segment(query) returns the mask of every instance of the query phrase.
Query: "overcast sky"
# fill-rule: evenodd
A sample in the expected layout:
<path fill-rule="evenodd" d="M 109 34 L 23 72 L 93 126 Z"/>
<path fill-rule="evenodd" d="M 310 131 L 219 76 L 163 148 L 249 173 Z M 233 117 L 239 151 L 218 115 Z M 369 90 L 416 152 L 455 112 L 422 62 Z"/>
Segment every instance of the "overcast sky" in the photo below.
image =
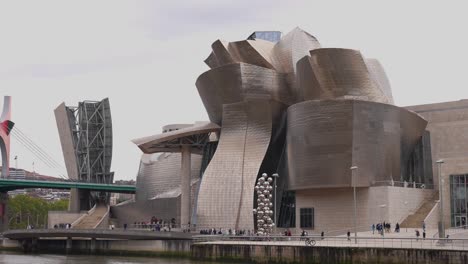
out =
<path fill-rule="evenodd" d="M 53 111 L 62 101 L 71 106 L 82 100 L 100 100 L 109 96 L 112 111 L 114 143 L 112 166 L 116 179 L 131 179 L 136 177 L 141 151 L 129 140 L 161 132 L 162 125 L 207 120 L 207 116 L 194 84 L 197 76 L 208 69 L 202 61 L 210 54 L 210 44 L 217 39 L 232 41 L 244 39 L 254 30 L 278 30 L 285 33 L 298 26 L 317 37 L 323 47 L 358 48 L 366 57 L 379 59 L 386 71 L 391 83 L 396 104 L 402 106 L 456 100 L 468 98 L 468 81 L 467 74 L 468 48 L 466 4 L 462 1 L 295 1 L 288 0 L 278 1 L 221 1 L 217 0 L 189 1 L 85 1 L 14 0 L 0 2 L 0 96 L 9 95 L 13 96 L 12 119 L 19 128 L 58 161 L 64 164 Z M 18 166 L 30 170 L 34 161 L 37 172 L 56 176 L 60 171 L 49 168 L 14 139 L 11 146 L 12 156 L 18 155 Z M 11 167 L 16 166 L 12 158 Z"/>

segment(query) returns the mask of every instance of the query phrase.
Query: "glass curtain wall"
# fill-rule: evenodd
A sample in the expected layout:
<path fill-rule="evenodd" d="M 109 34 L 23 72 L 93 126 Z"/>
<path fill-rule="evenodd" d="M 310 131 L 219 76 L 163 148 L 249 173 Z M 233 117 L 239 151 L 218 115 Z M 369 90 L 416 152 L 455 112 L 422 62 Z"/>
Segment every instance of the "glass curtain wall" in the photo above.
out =
<path fill-rule="evenodd" d="M 468 202 L 467 192 L 468 174 L 461 175 L 452 175 L 450 176 L 451 212 L 451 227 L 461 227 L 467 225 L 467 205 L 468 207 L 467 200 Z"/>

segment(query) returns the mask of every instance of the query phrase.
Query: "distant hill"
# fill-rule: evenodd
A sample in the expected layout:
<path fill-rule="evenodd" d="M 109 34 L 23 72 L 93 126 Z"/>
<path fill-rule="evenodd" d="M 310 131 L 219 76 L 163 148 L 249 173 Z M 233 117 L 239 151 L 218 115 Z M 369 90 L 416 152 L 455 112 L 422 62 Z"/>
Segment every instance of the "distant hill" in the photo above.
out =
<path fill-rule="evenodd" d="M 21 170 L 25 171 L 26 178 L 31 179 L 43 180 L 52 181 L 61 181 L 62 179 L 63 178 L 53 176 L 43 175 L 37 172 L 32 172 L 24 169 L 18 168 L 17 170 Z M 10 168 L 10 170 L 16 170 L 15 168 Z M 1 171 L 1 167 L 0 165 L 0 169 Z"/>

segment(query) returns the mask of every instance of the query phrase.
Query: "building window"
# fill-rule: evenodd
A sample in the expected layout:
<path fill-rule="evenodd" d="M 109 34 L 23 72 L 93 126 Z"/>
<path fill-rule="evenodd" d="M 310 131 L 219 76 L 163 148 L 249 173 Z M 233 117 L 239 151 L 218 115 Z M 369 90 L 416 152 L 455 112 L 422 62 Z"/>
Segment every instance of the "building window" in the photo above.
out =
<path fill-rule="evenodd" d="M 282 193 L 281 201 L 278 219 L 278 227 L 285 228 L 295 228 L 296 226 L 296 218 L 295 197 L 295 192 L 291 191 L 286 191 Z"/>
<path fill-rule="evenodd" d="M 467 225 L 468 221 L 467 207 L 468 207 L 468 174 L 461 175 L 450 175 L 450 194 L 451 200 L 450 198 L 451 204 L 451 227 L 463 227 Z"/>
<path fill-rule="evenodd" d="M 300 227 L 303 228 L 309 228 L 314 229 L 314 208 L 300 208 Z"/>

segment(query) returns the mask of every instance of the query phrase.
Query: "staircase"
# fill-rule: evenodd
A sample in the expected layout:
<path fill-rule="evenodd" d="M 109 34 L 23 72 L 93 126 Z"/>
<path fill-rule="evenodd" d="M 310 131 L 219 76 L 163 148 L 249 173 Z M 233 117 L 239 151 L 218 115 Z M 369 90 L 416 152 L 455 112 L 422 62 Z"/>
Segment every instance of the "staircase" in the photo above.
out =
<path fill-rule="evenodd" d="M 93 212 L 90 214 L 81 219 L 82 220 L 75 225 L 71 227 L 74 229 L 94 229 L 101 221 L 106 215 L 108 211 L 108 206 L 105 204 L 98 204 Z"/>
<path fill-rule="evenodd" d="M 422 223 L 427 216 L 435 205 L 436 205 L 436 202 L 439 198 L 439 194 L 437 191 L 432 197 L 424 202 L 421 206 L 414 214 L 410 215 L 401 223 L 400 227 L 403 228 L 420 228 L 422 227 Z"/>

